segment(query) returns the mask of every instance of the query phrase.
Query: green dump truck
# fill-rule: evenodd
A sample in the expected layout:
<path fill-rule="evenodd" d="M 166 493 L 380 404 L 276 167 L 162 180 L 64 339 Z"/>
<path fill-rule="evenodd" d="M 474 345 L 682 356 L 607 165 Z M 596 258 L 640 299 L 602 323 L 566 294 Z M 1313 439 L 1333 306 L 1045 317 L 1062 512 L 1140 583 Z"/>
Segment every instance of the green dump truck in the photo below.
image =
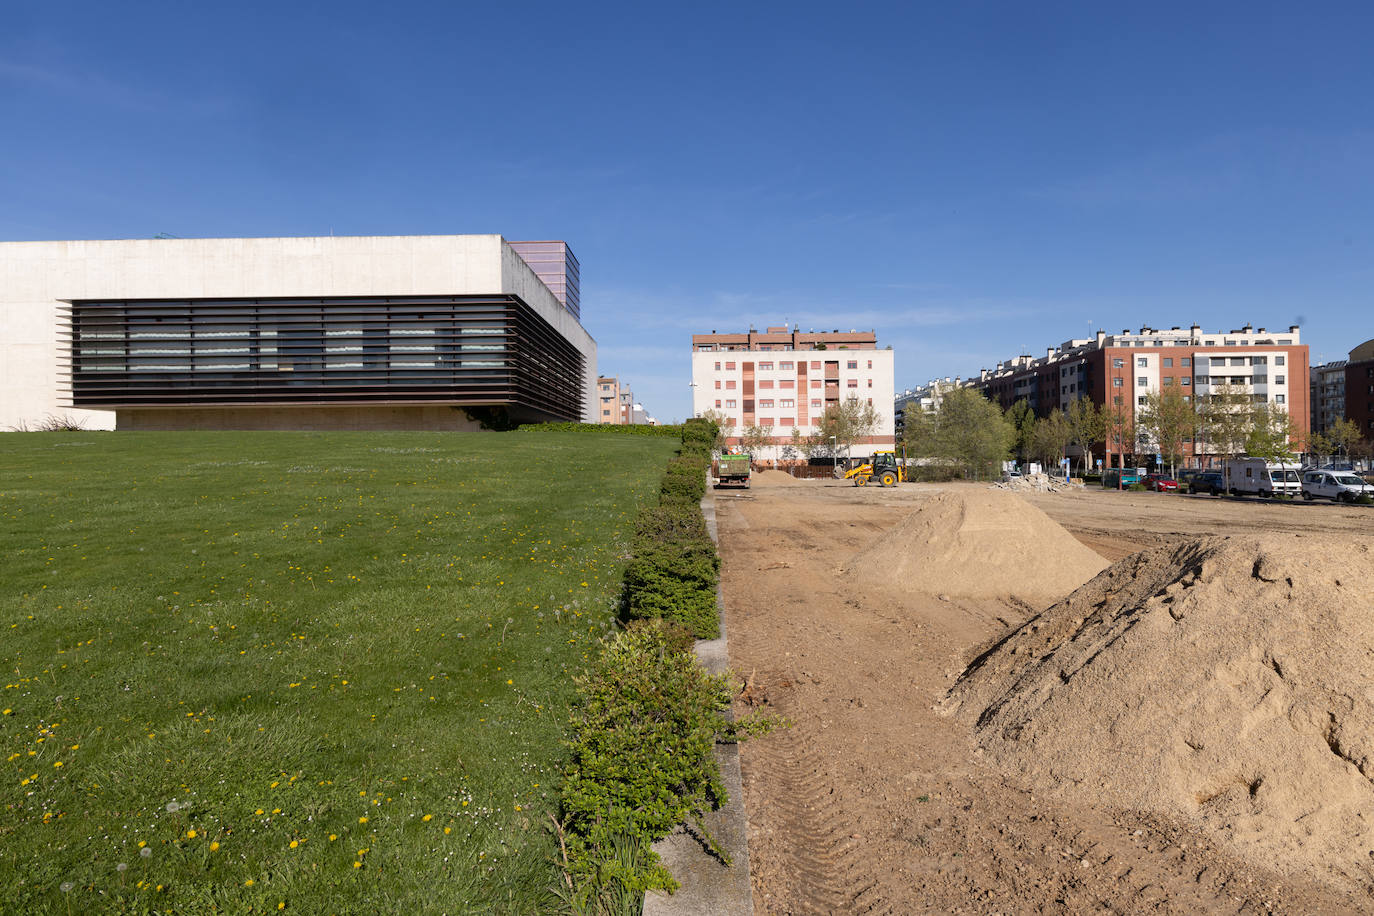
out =
<path fill-rule="evenodd" d="M 728 486 L 746 488 L 750 487 L 751 456 L 746 454 L 723 455 L 718 459 L 716 488 Z"/>

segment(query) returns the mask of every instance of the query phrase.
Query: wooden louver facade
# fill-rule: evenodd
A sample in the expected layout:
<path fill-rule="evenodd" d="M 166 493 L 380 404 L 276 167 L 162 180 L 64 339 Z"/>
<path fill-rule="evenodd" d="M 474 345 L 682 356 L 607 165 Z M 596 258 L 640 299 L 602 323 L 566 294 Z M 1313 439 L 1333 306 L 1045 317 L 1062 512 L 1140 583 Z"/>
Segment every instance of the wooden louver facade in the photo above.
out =
<path fill-rule="evenodd" d="M 424 405 L 502 407 L 518 420 L 579 420 L 583 414 L 585 361 L 578 349 L 518 296 L 432 296 L 141 300 L 75 300 L 64 306 L 59 324 L 66 343 L 65 384 L 74 408 L 108 409 L 194 407 Z"/>

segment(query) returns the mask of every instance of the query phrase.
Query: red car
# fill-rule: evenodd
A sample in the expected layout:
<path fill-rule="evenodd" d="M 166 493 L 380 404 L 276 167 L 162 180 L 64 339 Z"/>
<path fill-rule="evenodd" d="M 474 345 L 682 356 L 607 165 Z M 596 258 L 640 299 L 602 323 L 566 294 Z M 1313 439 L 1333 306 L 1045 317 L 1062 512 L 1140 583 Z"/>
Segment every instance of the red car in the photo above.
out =
<path fill-rule="evenodd" d="M 1156 474 L 1151 474 L 1142 478 L 1142 482 L 1148 490 L 1163 492 L 1177 492 L 1179 488 L 1177 481 L 1164 475 Z"/>

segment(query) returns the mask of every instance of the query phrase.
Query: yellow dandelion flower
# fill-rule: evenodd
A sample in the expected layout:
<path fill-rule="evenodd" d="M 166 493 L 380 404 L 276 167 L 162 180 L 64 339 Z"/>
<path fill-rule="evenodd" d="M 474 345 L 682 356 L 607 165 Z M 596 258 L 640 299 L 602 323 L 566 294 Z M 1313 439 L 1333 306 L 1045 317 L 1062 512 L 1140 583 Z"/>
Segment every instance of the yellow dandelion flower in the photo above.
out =
<path fill-rule="evenodd" d="M 264 809 L 258 808 L 260 809 L 256 809 L 255 813 L 256 815 L 260 815 L 264 814 Z"/>
<path fill-rule="evenodd" d="M 353 868 L 357 869 L 362 867 L 362 862 L 360 861 L 355 861 L 353 864 Z"/>
<path fill-rule="evenodd" d="M 275 788 L 279 785 L 279 781 L 274 781 L 271 783 L 269 788 Z"/>
<path fill-rule="evenodd" d="M 188 838 L 194 838 L 198 835 L 196 829 L 189 829 L 186 834 Z"/>
<path fill-rule="evenodd" d="M 254 879 L 250 878 L 245 881 L 245 886 L 252 887 L 255 883 Z"/>
<path fill-rule="evenodd" d="M 275 808 L 272 810 L 272 814 L 277 814 L 281 813 L 281 809 L 279 808 Z"/>
<path fill-rule="evenodd" d="M 522 810 L 522 807 L 519 805 L 514 805 L 514 810 L 518 812 Z"/>
<path fill-rule="evenodd" d="M 365 816 L 361 816 L 358 820 L 359 824 L 364 824 L 368 822 L 368 818 Z"/>
<path fill-rule="evenodd" d="M 7 716 L 12 715 L 13 711 L 11 708 L 5 708 L 2 714 Z"/>
<path fill-rule="evenodd" d="M 445 828 L 444 826 L 444 833 L 447 835 L 451 833 L 451 827 L 446 826 Z"/>
<path fill-rule="evenodd" d="M 62 761 L 57 761 L 53 763 L 54 768 L 60 768 L 64 765 Z"/>
<path fill-rule="evenodd" d="M 422 821 L 427 822 L 431 820 L 433 816 L 430 814 L 426 814 L 422 817 Z"/>
<path fill-rule="evenodd" d="M 220 845 L 216 840 L 209 845 L 209 849 L 212 851 L 217 851 Z"/>

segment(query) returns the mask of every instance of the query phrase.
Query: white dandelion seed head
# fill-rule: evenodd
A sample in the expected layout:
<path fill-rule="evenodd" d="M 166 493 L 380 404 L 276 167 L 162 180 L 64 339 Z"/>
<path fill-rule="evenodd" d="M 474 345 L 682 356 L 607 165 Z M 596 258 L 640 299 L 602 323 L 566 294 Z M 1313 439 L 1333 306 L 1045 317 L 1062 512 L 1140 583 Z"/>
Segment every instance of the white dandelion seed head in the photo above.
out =
<path fill-rule="evenodd" d="M 151 847 L 144 847 L 140 849 L 140 856 L 144 858 L 148 858 L 152 856 L 152 851 Z"/>
<path fill-rule="evenodd" d="M 60 884 L 59 888 L 62 893 L 68 893 L 75 887 L 74 882 L 68 881 Z"/>
<path fill-rule="evenodd" d="M 115 866 L 117 871 L 122 872 L 127 871 L 128 867 L 127 863 L 121 862 Z"/>

